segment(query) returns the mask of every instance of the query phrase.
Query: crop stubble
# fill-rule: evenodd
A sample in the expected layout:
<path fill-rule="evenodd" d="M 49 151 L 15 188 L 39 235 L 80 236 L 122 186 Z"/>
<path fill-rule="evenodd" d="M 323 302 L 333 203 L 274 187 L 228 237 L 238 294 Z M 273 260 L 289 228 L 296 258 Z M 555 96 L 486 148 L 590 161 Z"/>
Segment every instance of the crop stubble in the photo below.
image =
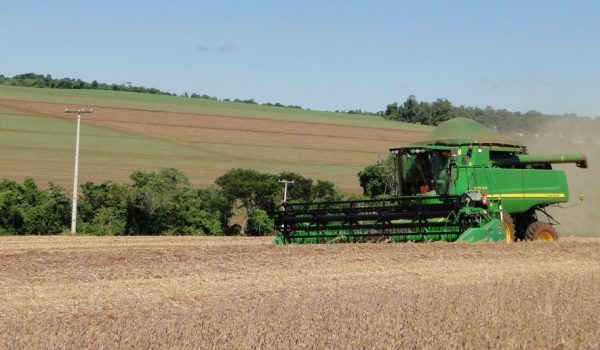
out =
<path fill-rule="evenodd" d="M 404 348 L 408 347 L 455 348 L 597 348 L 600 344 L 600 294 L 596 291 L 600 281 L 600 239 L 568 238 L 554 244 L 521 243 L 517 244 L 390 244 L 274 246 L 265 238 L 101 237 L 2 237 L 0 241 L 0 347 L 12 348 L 29 347 L 112 347 L 291 348 Z"/>

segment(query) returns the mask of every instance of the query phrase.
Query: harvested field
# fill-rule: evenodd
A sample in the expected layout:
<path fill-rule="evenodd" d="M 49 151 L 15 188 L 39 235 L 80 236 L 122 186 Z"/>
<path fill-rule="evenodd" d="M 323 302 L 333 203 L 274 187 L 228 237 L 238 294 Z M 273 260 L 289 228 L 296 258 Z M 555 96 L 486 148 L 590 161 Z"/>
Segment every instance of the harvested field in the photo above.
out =
<path fill-rule="evenodd" d="M 0 237 L 0 347 L 15 348 L 267 348 L 600 348 L 600 238 L 566 238 L 554 244 L 527 243 L 511 244 L 392 244 L 273 246 L 264 238 L 111 237 Z"/>

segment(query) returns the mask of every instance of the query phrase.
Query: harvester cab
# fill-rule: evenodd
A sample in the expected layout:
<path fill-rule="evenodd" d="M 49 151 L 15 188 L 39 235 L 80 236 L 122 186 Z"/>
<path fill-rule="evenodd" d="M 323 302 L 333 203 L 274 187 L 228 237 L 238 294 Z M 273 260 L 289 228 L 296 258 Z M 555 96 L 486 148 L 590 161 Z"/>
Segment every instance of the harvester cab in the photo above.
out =
<path fill-rule="evenodd" d="M 426 146 L 424 147 L 414 146 L 390 149 L 390 151 L 395 160 L 397 195 L 401 195 L 412 196 L 422 194 L 432 194 L 443 195 L 448 194 L 451 185 L 450 181 L 452 174 L 452 169 L 456 170 L 457 149 L 451 147 L 439 146 Z"/>
<path fill-rule="evenodd" d="M 582 168 L 587 168 L 586 158 L 582 154 L 528 155 L 526 147 L 519 142 L 499 134 L 472 120 L 456 118 L 442 124 L 421 139 L 405 147 L 390 149 L 395 165 L 395 197 L 369 200 L 304 203 L 284 203 L 275 214 L 276 224 L 280 234 L 275 243 L 363 242 L 368 241 L 427 241 L 431 240 L 460 241 L 475 241 L 556 240 L 558 236 L 552 224 L 558 223 L 544 210 L 547 206 L 567 202 L 569 198 L 567 182 L 564 171 L 551 169 L 553 163 L 573 163 Z M 548 217 L 548 222 L 537 220 L 540 213 Z"/>

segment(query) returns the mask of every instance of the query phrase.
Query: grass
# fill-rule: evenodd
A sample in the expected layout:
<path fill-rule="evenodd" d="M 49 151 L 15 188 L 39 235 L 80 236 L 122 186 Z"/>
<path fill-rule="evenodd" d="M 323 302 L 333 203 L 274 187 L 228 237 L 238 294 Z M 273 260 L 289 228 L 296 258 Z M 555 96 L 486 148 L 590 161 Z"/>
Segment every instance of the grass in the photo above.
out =
<path fill-rule="evenodd" d="M 194 185 L 205 187 L 213 185 L 215 179 L 232 168 L 240 167 L 273 173 L 292 171 L 311 177 L 335 182 L 344 191 L 354 193 L 360 192 L 356 175 L 364 167 L 387 155 L 389 149 L 417 139 L 422 133 L 405 129 L 423 130 L 419 126 L 388 121 L 381 118 L 312 111 L 166 96 L 108 91 L 44 89 L 0 86 L 0 145 L 6 150 L 0 157 L 0 177 L 20 180 L 31 176 L 43 184 L 50 181 L 70 189 L 72 169 L 75 125 L 72 117 L 62 113 L 65 106 L 93 106 L 96 112 L 85 116 L 82 126 L 80 169 L 82 182 L 111 180 L 119 182 L 127 181 L 130 173 L 136 169 L 153 170 L 163 167 L 174 167 L 186 173 Z"/>
<path fill-rule="evenodd" d="M 433 243 L 429 244 L 362 244 L 274 246 L 265 238 L 119 237 L 64 237 L 0 237 L 0 347 L 9 348 L 282 348 L 557 348 L 566 349 L 599 348 L 600 342 L 597 286 L 600 281 L 600 239 L 567 238 L 556 243 L 482 244 Z"/>

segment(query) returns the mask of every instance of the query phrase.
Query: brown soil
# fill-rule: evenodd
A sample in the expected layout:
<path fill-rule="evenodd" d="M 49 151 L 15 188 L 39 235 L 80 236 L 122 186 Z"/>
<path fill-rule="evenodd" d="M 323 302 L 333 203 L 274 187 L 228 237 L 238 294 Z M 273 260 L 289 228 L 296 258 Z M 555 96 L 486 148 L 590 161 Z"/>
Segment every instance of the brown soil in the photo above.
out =
<path fill-rule="evenodd" d="M 600 293 L 596 292 L 600 281 L 600 239 L 568 238 L 553 244 L 528 243 L 516 244 L 361 244 L 272 246 L 266 238 L 103 237 L 0 237 L 0 348 L 408 348 L 598 348 L 600 344 Z"/>

